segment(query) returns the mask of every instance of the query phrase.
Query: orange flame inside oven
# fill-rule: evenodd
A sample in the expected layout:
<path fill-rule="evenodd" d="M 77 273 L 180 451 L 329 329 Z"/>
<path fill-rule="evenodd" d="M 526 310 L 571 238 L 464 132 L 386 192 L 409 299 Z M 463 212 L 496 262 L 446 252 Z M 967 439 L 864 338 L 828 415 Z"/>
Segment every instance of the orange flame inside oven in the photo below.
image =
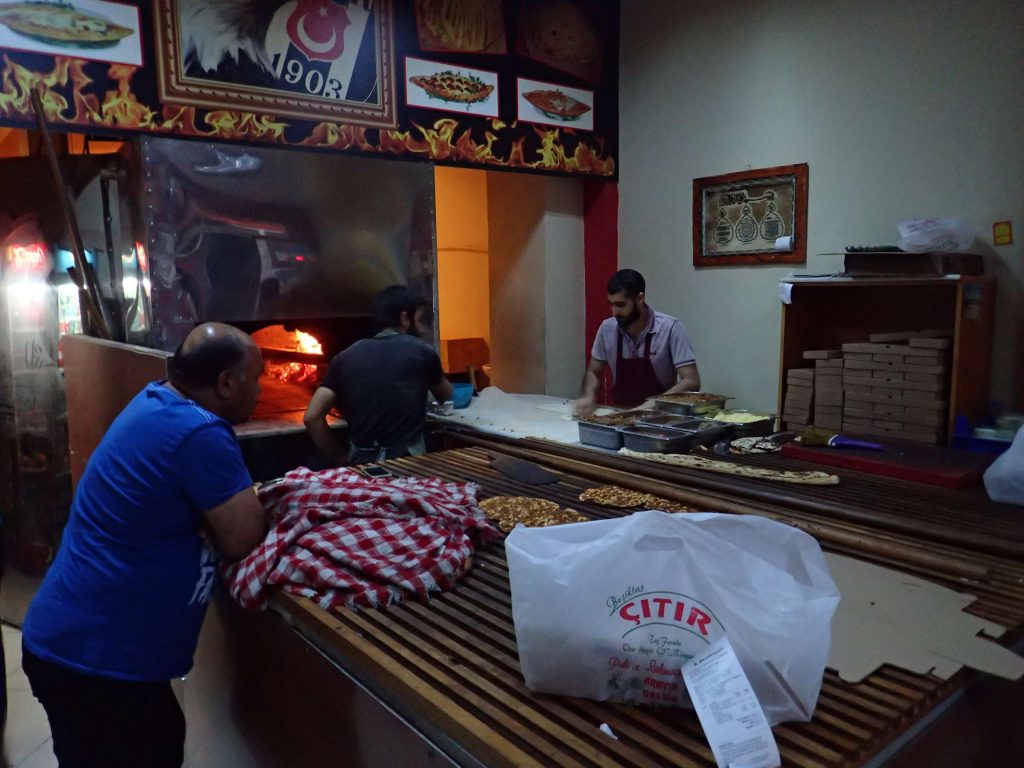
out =
<path fill-rule="evenodd" d="M 265 371 L 266 375 L 282 383 L 299 384 L 316 384 L 318 380 L 318 367 L 316 363 L 272 361 L 266 364 Z M 295 331 L 283 338 L 281 333 L 275 334 L 272 340 L 275 348 L 285 350 L 317 355 L 323 355 L 322 346 L 316 338 L 310 334 L 299 331 Z M 260 343 L 259 332 L 253 336 Z"/>
<path fill-rule="evenodd" d="M 284 135 L 291 124 L 269 115 L 223 109 L 207 111 L 199 118 L 195 107 L 165 104 L 159 113 L 137 99 L 130 83 L 139 68 L 122 64 L 111 64 L 106 73 L 117 87 L 102 94 L 83 69 L 85 62 L 61 56 L 55 57 L 53 69 L 47 73 L 32 72 L 4 55 L 0 81 L 0 117 L 33 118 L 30 93 L 41 88 L 41 101 L 47 121 L 56 124 L 105 127 L 229 140 L 264 141 L 276 144 L 354 150 L 367 153 L 423 156 L 433 160 L 611 176 L 615 171 L 615 159 L 604 155 L 603 142 L 598 136 L 586 143 L 570 128 L 531 127 L 539 139 L 539 147 L 527 149 L 525 137 L 514 138 L 504 150 L 496 150 L 502 132 L 517 126 L 493 118 L 481 141 L 454 119 L 442 118 L 430 125 L 413 124 L 414 131 L 378 130 L 376 144 L 371 137 L 375 133 L 362 126 L 325 122 L 314 125 L 304 139 L 292 142 Z M 570 153 L 566 146 L 566 136 L 575 147 Z"/>

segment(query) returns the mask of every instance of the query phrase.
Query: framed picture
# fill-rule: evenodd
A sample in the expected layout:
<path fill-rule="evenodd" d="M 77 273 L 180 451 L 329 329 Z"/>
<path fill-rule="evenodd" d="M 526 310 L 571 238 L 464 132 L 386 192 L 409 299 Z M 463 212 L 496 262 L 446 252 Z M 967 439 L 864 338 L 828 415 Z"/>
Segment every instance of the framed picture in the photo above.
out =
<path fill-rule="evenodd" d="M 405 76 L 406 102 L 408 106 L 464 114 L 473 114 L 495 118 L 499 116 L 498 72 L 465 67 L 413 57 L 405 56 Z"/>
<path fill-rule="evenodd" d="M 0 48 L 79 58 L 89 60 L 140 66 L 144 64 L 141 39 L 141 25 L 139 9 L 129 3 L 98 0 L 75 0 L 74 3 L 41 2 L 9 3 L 0 7 Z"/>
<path fill-rule="evenodd" d="M 693 258 L 695 266 L 741 265 L 783 263 L 805 263 L 806 257 L 808 164 L 796 164 L 695 179 L 693 183 Z"/>
<path fill-rule="evenodd" d="M 568 128 L 585 131 L 594 131 L 594 91 L 523 78 L 517 78 L 517 117 L 518 121 Z"/>
<path fill-rule="evenodd" d="M 416 22 L 419 46 L 422 51 L 461 53 L 507 54 L 507 47 L 502 0 L 415 0 Z"/>
<path fill-rule="evenodd" d="M 392 0 L 298 0 L 274 4 L 190 3 L 185 0 L 155 0 L 159 98 L 164 102 L 208 109 L 234 109 L 316 121 L 342 122 L 377 127 L 397 127 Z"/>

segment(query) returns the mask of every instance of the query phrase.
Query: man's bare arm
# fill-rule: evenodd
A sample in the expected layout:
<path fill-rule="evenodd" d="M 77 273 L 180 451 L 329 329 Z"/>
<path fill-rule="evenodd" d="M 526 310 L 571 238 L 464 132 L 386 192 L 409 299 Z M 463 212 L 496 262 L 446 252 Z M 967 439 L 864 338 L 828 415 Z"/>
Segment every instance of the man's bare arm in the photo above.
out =
<path fill-rule="evenodd" d="M 682 366 L 676 369 L 677 376 L 677 380 L 675 384 L 667 390 L 664 394 L 671 394 L 683 392 L 696 392 L 700 390 L 700 377 L 696 362 L 688 365 Z"/>
<path fill-rule="evenodd" d="M 336 464 L 342 464 L 346 458 L 344 448 L 332 432 L 327 422 L 327 415 L 337 402 L 337 397 L 333 390 L 325 387 L 320 387 L 315 391 L 305 412 L 303 419 L 306 429 L 317 448 L 332 461 Z"/>
<path fill-rule="evenodd" d="M 603 373 L 607 364 L 606 362 L 592 357 L 584 376 L 581 387 L 582 392 L 581 397 L 573 403 L 573 415 L 585 417 L 592 415 L 597 407 L 597 394 L 600 388 Z"/>
<path fill-rule="evenodd" d="M 453 399 L 453 389 L 452 384 L 448 381 L 446 377 L 442 375 L 438 383 L 430 388 L 430 392 L 439 403 L 443 403 Z"/>
<path fill-rule="evenodd" d="M 226 557 L 233 560 L 241 559 L 250 553 L 263 539 L 266 533 L 266 516 L 254 490 L 250 487 L 241 491 L 222 504 L 203 513 L 214 542 L 218 550 Z"/>

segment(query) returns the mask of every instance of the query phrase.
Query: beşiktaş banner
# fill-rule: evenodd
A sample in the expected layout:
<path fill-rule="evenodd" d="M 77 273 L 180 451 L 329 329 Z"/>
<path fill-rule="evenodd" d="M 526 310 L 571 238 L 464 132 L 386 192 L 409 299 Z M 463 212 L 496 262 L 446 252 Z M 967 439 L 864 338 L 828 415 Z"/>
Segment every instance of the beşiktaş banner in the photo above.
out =
<path fill-rule="evenodd" d="M 0 3 L 0 124 L 23 126 L 35 121 L 29 93 L 39 89 L 46 121 L 56 129 L 93 133 L 136 132 L 347 151 L 437 162 L 616 177 L 617 132 L 618 0 L 218 0 L 156 0 L 132 3 L 109 0 L 36 1 Z"/>

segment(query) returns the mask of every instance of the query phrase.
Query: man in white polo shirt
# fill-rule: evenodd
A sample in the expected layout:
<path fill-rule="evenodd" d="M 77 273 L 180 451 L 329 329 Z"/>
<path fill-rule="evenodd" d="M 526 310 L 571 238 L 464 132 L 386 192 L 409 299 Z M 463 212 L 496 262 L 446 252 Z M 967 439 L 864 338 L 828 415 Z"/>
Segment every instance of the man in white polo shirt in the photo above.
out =
<path fill-rule="evenodd" d="M 611 367 L 613 381 L 612 400 L 616 406 L 635 408 L 662 394 L 700 390 L 700 378 L 692 346 L 680 321 L 676 318 L 656 311 L 645 302 L 645 280 L 639 272 L 624 268 L 611 277 L 607 287 L 612 313 L 600 326 L 593 345 L 591 359 L 583 381 L 581 397 L 573 404 L 576 416 L 590 416 L 597 407 L 597 396 L 606 364 Z"/>

